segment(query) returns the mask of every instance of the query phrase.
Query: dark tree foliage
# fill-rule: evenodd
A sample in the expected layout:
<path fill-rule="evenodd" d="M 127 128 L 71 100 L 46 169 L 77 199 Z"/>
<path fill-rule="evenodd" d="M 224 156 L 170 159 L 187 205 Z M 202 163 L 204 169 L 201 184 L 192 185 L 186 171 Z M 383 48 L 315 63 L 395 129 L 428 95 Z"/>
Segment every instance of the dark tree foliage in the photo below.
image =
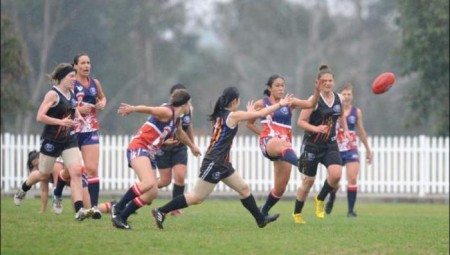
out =
<path fill-rule="evenodd" d="M 430 125 L 433 133 L 437 135 L 449 135 L 449 99 L 449 0 L 417 0 L 413 1 L 405 0 L 398 0 L 398 8 L 400 15 L 397 20 L 397 24 L 402 28 L 402 43 L 400 51 L 405 69 L 404 74 L 418 75 L 416 81 L 410 85 L 410 92 L 407 97 L 410 107 L 410 112 L 407 125 Z"/>
<path fill-rule="evenodd" d="M 24 59 L 24 47 L 22 41 L 15 32 L 11 23 L 8 17 L 2 15 L 1 20 L 1 97 L 1 116 L 2 130 L 3 132 L 4 116 L 7 115 L 11 115 L 18 112 L 21 109 L 28 108 L 23 91 L 24 86 L 21 82 L 23 77 L 27 73 L 28 69 Z"/>

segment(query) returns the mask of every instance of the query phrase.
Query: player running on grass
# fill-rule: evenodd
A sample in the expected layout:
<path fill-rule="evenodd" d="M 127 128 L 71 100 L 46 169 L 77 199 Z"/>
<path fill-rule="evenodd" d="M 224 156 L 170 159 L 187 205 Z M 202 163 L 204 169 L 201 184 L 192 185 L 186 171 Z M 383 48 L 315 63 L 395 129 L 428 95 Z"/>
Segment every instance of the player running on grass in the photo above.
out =
<path fill-rule="evenodd" d="M 27 193 L 33 185 L 42 180 L 47 180 L 52 172 L 57 157 L 61 156 L 69 172 L 71 179 L 71 191 L 72 199 L 76 213 L 75 219 L 82 221 L 92 213 L 91 208 L 87 209 L 83 208 L 82 195 L 82 180 L 81 176 L 82 164 L 79 150 L 77 146 L 77 138 L 73 127 L 76 123 L 75 119 L 76 115 L 83 123 L 84 119 L 76 108 L 76 99 L 73 91 L 76 72 L 72 65 L 65 63 L 57 65 L 50 77 L 55 84 L 46 94 L 40 106 L 36 117 L 37 121 L 45 124 L 43 132 L 41 136 L 41 142 L 39 162 L 39 171 L 32 171 L 14 195 L 14 203 L 19 206 Z"/>
<path fill-rule="evenodd" d="M 344 138 L 343 129 L 337 124 L 337 140 L 343 164 L 346 168 L 347 172 L 347 194 L 348 208 L 347 217 L 356 217 L 357 215 L 354 210 L 357 194 L 357 178 L 360 167 L 357 139 L 357 135 L 358 135 L 366 150 L 366 160 L 368 164 L 371 164 L 372 158 L 372 153 L 367 139 L 367 135 L 364 126 L 361 110 L 352 105 L 354 89 L 353 84 L 348 83 L 339 91 L 343 98 L 343 110 L 345 118 L 346 118 L 350 137 L 349 139 Z M 327 214 L 331 213 L 334 203 L 336 197 L 336 193 L 338 189 L 334 189 L 330 194 L 329 200 L 326 204 L 325 210 Z"/>
<path fill-rule="evenodd" d="M 232 87 L 228 87 L 223 92 L 216 102 L 213 112 L 209 118 L 213 125 L 213 130 L 209 146 L 201 166 L 199 177 L 192 192 L 178 196 L 163 206 L 152 210 L 152 214 L 158 228 L 163 229 L 163 223 L 165 219 L 165 215 L 171 211 L 202 203 L 209 195 L 213 190 L 218 182 L 221 181 L 239 194 L 242 204 L 252 215 L 256 221 L 257 225 L 262 228 L 279 217 L 279 214 L 269 215 L 263 215 L 259 209 L 253 196 L 249 189 L 248 185 L 233 167 L 230 161 L 230 152 L 234 138 L 238 130 L 238 124 L 243 121 L 265 116 L 278 109 L 289 105 L 293 99 L 292 95 L 288 95 L 277 103 L 256 112 L 253 101 L 247 104 L 247 111 L 238 111 L 240 103 L 238 88 Z"/>
<path fill-rule="evenodd" d="M 184 90 L 177 90 L 171 95 L 170 104 L 159 106 L 133 106 L 122 103 L 118 110 L 118 113 L 125 116 L 133 112 L 145 113 L 151 115 L 132 139 L 127 149 L 127 156 L 130 167 L 136 172 L 139 182 L 131 186 L 130 188 L 116 204 L 112 206 L 111 211 L 113 226 L 122 229 L 132 229 L 127 221 L 128 217 L 141 207 L 151 204 L 158 194 L 158 187 L 155 169 L 152 166 L 152 162 L 156 153 L 160 148 L 166 137 L 176 132 L 178 138 L 189 147 L 195 156 L 201 155 L 199 149 L 190 140 L 180 126 L 179 117 L 189 110 L 191 106 L 189 93 Z"/>
<path fill-rule="evenodd" d="M 303 109 L 300 114 L 297 122 L 298 126 L 305 130 L 301 149 L 300 164 L 299 169 L 303 176 L 302 185 L 298 188 L 297 192 L 293 217 L 296 224 L 305 224 L 302 211 L 305 201 L 311 188 L 314 183 L 317 172 L 318 164 L 322 163 L 327 169 L 328 174 L 323 186 L 318 195 L 314 197 L 316 208 L 316 217 L 320 219 L 324 219 L 324 201 L 329 192 L 338 187 L 342 172 L 342 162 L 336 140 L 336 124 L 339 120 L 344 130 L 344 136 L 348 137 L 348 130 L 345 118 L 339 118 L 343 115 L 342 108 L 342 100 L 341 96 L 333 91 L 334 85 L 334 77 L 331 71 L 326 65 L 321 65 L 316 79 L 316 83 L 324 83 L 324 87 L 321 91 L 321 96 L 318 103 L 314 109 Z"/>

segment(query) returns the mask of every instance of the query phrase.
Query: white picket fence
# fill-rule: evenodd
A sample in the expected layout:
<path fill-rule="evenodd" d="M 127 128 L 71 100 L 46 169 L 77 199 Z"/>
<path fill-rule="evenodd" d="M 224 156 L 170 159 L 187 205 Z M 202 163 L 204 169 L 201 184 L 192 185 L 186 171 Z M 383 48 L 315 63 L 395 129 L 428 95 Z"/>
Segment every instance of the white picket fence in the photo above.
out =
<path fill-rule="evenodd" d="M 422 197 L 429 195 L 449 195 L 449 137 L 430 137 L 426 136 L 404 137 L 368 137 L 374 153 L 373 165 L 368 165 L 362 160 L 358 184 L 360 193 L 388 195 L 393 194 L 399 194 L 416 195 Z M 231 158 L 233 164 L 235 168 L 249 184 L 252 192 L 267 192 L 272 188 L 274 176 L 273 164 L 262 156 L 256 136 L 237 136 L 234 141 Z M 125 151 L 131 136 L 117 135 L 100 135 L 100 141 L 101 155 L 99 169 L 102 191 L 111 191 L 124 190 L 137 181 L 134 171 L 128 168 Z M 20 135 L 5 133 L 1 135 L 1 192 L 12 192 L 24 181 L 27 175 L 26 163 L 28 152 L 34 149 L 39 150 L 39 135 Z M 197 177 L 202 157 L 196 158 L 189 153 L 186 187 L 188 191 L 192 190 Z M 301 176 L 293 166 L 290 181 L 285 194 L 294 194 L 301 182 Z M 320 165 L 313 191 L 319 191 L 326 176 L 326 169 Z M 209 136 L 197 136 L 194 141 L 204 153 L 209 142 Z M 216 186 L 216 192 L 227 192 L 232 191 L 221 182 Z M 298 153 L 301 143 L 301 137 L 295 137 L 293 144 Z M 365 151 L 360 143 L 360 158 L 365 159 Z M 346 183 L 345 170 L 340 186 L 345 187 Z"/>

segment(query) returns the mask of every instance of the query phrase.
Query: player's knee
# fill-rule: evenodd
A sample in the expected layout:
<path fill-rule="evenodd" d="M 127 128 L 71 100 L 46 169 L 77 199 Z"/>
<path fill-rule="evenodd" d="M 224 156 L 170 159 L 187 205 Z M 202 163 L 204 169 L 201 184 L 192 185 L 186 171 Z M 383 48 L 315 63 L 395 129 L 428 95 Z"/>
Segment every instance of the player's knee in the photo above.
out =
<path fill-rule="evenodd" d="M 246 183 L 242 185 L 239 191 L 239 193 L 241 196 L 242 197 L 248 197 L 250 194 L 250 190 L 248 184 L 246 184 Z"/>
<path fill-rule="evenodd" d="M 314 183 L 315 179 L 314 177 L 306 177 L 303 179 L 302 186 L 303 188 L 304 186 L 304 189 L 308 190 L 308 192 Z"/>
<path fill-rule="evenodd" d="M 272 191 L 273 195 L 277 196 L 278 197 L 282 197 L 286 189 L 286 186 L 281 186 L 279 187 L 275 187 Z"/>
<path fill-rule="evenodd" d="M 202 196 L 198 194 L 192 194 L 189 199 L 189 204 L 193 204 L 195 205 L 200 204 L 204 202 L 206 198 L 206 196 Z"/>
<path fill-rule="evenodd" d="M 49 176 L 50 178 L 50 173 L 47 173 L 39 172 L 39 176 L 38 179 L 39 181 L 43 181 L 48 180 Z"/>
<path fill-rule="evenodd" d="M 171 179 L 159 179 L 158 182 L 158 188 L 163 188 L 167 186 L 171 183 L 170 180 Z"/>
<path fill-rule="evenodd" d="M 86 171 L 90 179 L 91 178 L 98 177 L 98 172 L 97 165 L 94 163 L 86 163 L 84 167 L 85 167 L 85 171 Z"/>

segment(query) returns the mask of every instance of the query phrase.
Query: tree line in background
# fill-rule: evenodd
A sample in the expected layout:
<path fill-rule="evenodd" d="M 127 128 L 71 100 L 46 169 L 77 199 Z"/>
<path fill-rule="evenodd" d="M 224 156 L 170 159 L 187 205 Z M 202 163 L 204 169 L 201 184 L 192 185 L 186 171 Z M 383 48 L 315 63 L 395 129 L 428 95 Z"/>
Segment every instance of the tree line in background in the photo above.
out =
<path fill-rule="evenodd" d="M 145 117 L 136 115 L 123 118 L 115 113 L 120 102 L 136 104 L 158 105 L 168 100 L 170 86 L 178 82 L 185 83 L 192 95 L 195 112 L 194 125 L 198 133 L 209 134 L 210 124 L 205 120 L 222 88 L 235 85 L 240 89 L 242 102 L 262 97 L 268 77 L 275 73 L 286 77 L 287 91 L 305 99 L 312 94 L 316 72 L 320 64 L 327 63 L 334 72 L 337 89 L 346 82 L 351 82 L 356 86 L 355 105 L 362 109 L 368 135 L 410 135 L 414 134 L 449 135 L 449 4 L 447 0 L 387 1 L 340 0 L 336 3 L 352 5 L 353 12 L 334 15 L 326 1 L 316 0 L 310 7 L 288 1 L 266 0 L 253 1 L 249 0 L 219 2 L 214 5 L 211 22 L 205 22 L 204 17 L 190 15 L 195 4 L 202 5 L 202 1 L 152 1 L 140 0 L 128 1 L 12 0 L 2 0 L 1 5 L 1 100 L 1 124 L 3 132 L 36 133 L 42 128 L 35 124 L 35 115 L 40 102 L 50 86 L 46 76 L 58 62 L 71 62 L 77 53 L 87 53 L 91 58 L 93 76 L 101 81 L 108 100 L 107 108 L 98 114 L 103 134 L 131 134 L 141 125 Z M 398 78 L 394 87 L 385 94 L 377 96 L 371 93 L 370 84 L 378 74 L 385 71 L 393 71 Z M 294 124 L 298 115 L 297 111 L 293 119 Z"/>

